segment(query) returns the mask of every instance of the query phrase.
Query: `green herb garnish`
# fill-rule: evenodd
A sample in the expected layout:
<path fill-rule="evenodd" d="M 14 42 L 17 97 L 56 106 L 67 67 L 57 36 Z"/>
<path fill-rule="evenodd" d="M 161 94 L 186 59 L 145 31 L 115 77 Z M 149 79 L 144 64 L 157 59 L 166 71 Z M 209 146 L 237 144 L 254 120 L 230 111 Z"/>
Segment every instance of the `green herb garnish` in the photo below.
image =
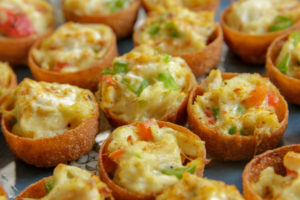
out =
<path fill-rule="evenodd" d="M 287 53 L 281 61 L 278 66 L 279 67 L 277 67 L 280 72 L 284 74 L 287 74 L 291 59 L 291 57 L 290 53 Z"/>
<path fill-rule="evenodd" d="M 130 90 L 138 96 L 140 96 L 140 95 L 144 89 L 148 86 L 149 86 L 149 83 L 147 79 L 143 79 L 143 81 L 139 83 L 135 83 L 133 84 L 129 83 L 129 81 L 125 79 L 123 80 L 123 84 L 127 86 Z"/>
<path fill-rule="evenodd" d="M 106 2 L 108 3 L 107 4 L 110 10 L 110 13 L 113 13 L 118 11 L 122 9 L 129 0 L 110 0 Z"/>
<path fill-rule="evenodd" d="M 294 22 L 291 18 L 285 17 L 287 16 L 278 15 L 275 19 L 273 23 L 269 28 L 269 32 L 274 32 L 278 31 L 283 30 L 293 25 L 294 23 Z"/>
<path fill-rule="evenodd" d="M 128 63 L 116 61 L 113 64 L 113 68 L 104 68 L 102 72 L 103 75 L 107 75 L 109 74 L 113 75 L 118 74 L 126 74 L 128 71 Z"/>
<path fill-rule="evenodd" d="M 164 174 L 167 175 L 173 175 L 177 177 L 179 179 L 181 179 L 183 177 L 183 173 L 186 172 L 193 174 L 196 170 L 196 167 L 194 166 L 190 167 L 180 168 L 168 168 L 160 171 Z"/>
<path fill-rule="evenodd" d="M 167 30 L 170 37 L 181 37 L 182 35 L 179 31 L 175 24 L 172 22 L 166 22 L 164 26 L 165 29 Z"/>
<path fill-rule="evenodd" d="M 212 109 L 212 111 L 213 116 L 216 120 L 219 115 L 219 108 L 217 107 L 212 107 L 211 111 Z"/>
<path fill-rule="evenodd" d="M 300 31 L 297 31 L 293 32 L 290 36 L 290 37 L 293 41 L 293 44 L 295 47 L 299 44 L 300 40 Z"/>
<path fill-rule="evenodd" d="M 237 111 L 241 114 L 243 114 L 245 111 L 245 107 L 241 105 L 239 105 L 237 109 Z"/>
<path fill-rule="evenodd" d="M 49 178 L 45 180 L 45 185 L 47 193 L 49 193 L 54 187 L 54 178 Z"/>
<path fill-rule="evenodd" d="M 173 90 L 177 90 L 179 89 L 176 83 L 176 82 L 170 73 L 159 73 L 158 76 L 158 80 L 163 82 L 165 87 L 170 89 Z"/>
<path fill-rule="evenodd" d="M 156 22 L 155 22 L 153 23 L 152 23 L 150 28 L 148 29 L 148 33 L 153 36 L 154 35 L 156 35 L 160 30 L 160 24 Z"/>
<path fill-rule="evenodd" d="M 167 54 L 162 54 L 162 58 L 164 62 L 165 64 L 166 62 L 166 64 L 170 62 L 170 60 L 171 56 Z"/>
<path fill-rule="evenodd" d="M 234 124 L 230 129 L 229 127 L 228 134 L 232 135 L 236 134 L 237 130 L 237 128 Z"/>

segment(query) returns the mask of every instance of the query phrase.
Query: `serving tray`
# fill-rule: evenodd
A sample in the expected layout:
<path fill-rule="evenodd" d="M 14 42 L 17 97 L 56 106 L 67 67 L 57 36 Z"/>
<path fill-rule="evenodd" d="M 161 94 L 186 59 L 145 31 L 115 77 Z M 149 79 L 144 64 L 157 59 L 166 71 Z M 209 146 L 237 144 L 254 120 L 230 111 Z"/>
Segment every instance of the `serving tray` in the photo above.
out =
<path fill-rule="evenodd" d="M 14 199 L 17 194 L 29 185 L 44 177 L 50 176 L 53 172 L 53 168 L 45 169 L 37 168 L 27 164 L 20 160 L 15 158 L 9 150 L 4 138 L 2 134 L 0 134 L 0 182 L 8 193 L 10 199 Z M 242 172 L 244 167 L 247 162 L 222 162 L 213 160 L 205 167 L 204 176 L 212 179 L 221 180 L 229 184 L 234 184 L 242 193 Z M 223 71 L 232 72 L 240 72 L 259 73 L 263 74 L 265 71 L 264 65 L 250 65 L 244 63 L 228 49 L 224 43 L 222 58 L 219 64 L 218 68 Z M 96 138 L 97 143 L 92 151 L 87 155 L 82 156 L 79 160 L 70 163 L 70 164 L 82 167 L 90 171 L 96 172 L 96 166 L 97 152 L 101 144 L 109 134 L 111 132 L 111 128 L 102 115 L 101 127 L 101 131 Z M 287 129 L 280 143 L 280 146 L 291 144 L 300 143 L 300 106 L 289 104 L 289 121 Z M 123 40 L 118 41 L 118 48 L 121 55 L 129 51 L 133 48 L 131 37 Z M 26 66 L 15 67 L 14 69 L 18 77 L 19 82 L 26 77 L 32 77 L 32 75 Z M 56 13 L 57 23 L 59 24 L 63 23 L 62 14 L 60 10 L 60 4 L 61 0 L 49 0 L 56 8 Z M 221 12 L 230 4 L 230 0 L 220 0 L 220 9 L 216 16 L 216 20 L 218 21 Z M 145 17 L 145 13 L 143 9 L 140 9 L 137 25 L 141 24 Z"/>

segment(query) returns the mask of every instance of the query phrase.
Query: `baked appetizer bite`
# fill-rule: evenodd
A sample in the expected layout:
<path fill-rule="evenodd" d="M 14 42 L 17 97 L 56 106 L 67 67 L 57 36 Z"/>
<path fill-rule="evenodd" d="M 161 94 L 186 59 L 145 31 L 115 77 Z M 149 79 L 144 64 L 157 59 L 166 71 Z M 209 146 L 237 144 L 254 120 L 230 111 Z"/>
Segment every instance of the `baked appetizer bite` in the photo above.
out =
<path fill-rule="evenodd" d="M 8 197 L 5 191 L 0 184 L 0 200 L 8 200 Z"/>
<path fill-rule="evenodd" d="M 122 38 L 126 37 L 130 35 L 137 17 L 137 14 L 141 4 L 141 0 L 91 0 L 87 1 L 77 0 L 62 0 L 62 7 L 64 15 L 66 21 L 73 21 L 81 23 L 100 23 L 105 24 L 111 27 L 116 34 L 118 38 Z"/>
<path fill-rule="evenodd" d="M 300 104 L 300 63 L 299 65 L 300 59 L 300 31 L 294 31 L 296 32 L 289 33 L 280 37 L 273 42 L 268 50 L 267 55 L 267 62 L 266 67 L 268 75 L 273 83 L 278 87 L 280 91 L 284 96 L 287 101 L 291 103 Z"/>
<path fill-rule="evenodd" d="M 25 78 L 9 96 L 4 104 L 4 110 L 2 116 L 1 127 L 7 143 L 14 155 L 28 163 L 40 167 L 48 167 L 55 166 L 62 162 L 72 161 L 77 159 L 91 150 L 94 143 L 94 137 L 98 132 L 99 120 L 98 122 L 99 115 L 98 106 L 93 93 L 88 90 L 65 84 L 38 82 Z"/>
<path fill-rule="evenodd" d="M 55 25 L 54 14 L 54 10 L 50 3 L 44 0 L 0 0 L 0 60 L 9 62 L 11 64 L 26 64 L 27 60 L 28 53 L 30 48 L 37 39 L 46 35 L 53 31 Z"/>
<path fill-rule="evenodd" d="M 156 50 L 162 53 L 166 53 L 175 56 L 179 56 L 185 60 L 192 70 L 196 77 L 198 77 L 206 73 L 217 65 L 221 56 L 223 38 L 221 28 L 214 21 L 213 12 L 202 12 L 196 13 L 180 7 L 175 7 L 170 10 L 158 10 L 149 14 L 144 24 L 134 32 L 133 38 L 135 45 L 146 44 L 151 45 Z"/>
<path fill-rule="evenodd" d="M 276 147 L 286 128 L 288 121 L 288 109 L 287 104 L 278 91 L 267 78 L 264 78 L 257 74 L 233 74 L 227 73 L 221 74 L 220 70 L 212 70 L 207 78 L 198 85 L 194 87 L 189 98 L 188 107 L 188 120 L 190 128 L 193 132 L 199 135 L 206 143 L 208 154 L 220 160 L 247 160 L 251 158 L 255 155 L 263 152 L 268 149 Z"/>
<path fill-rule="evenodd" d="M 100 181 L 99 177 L 96 176 L 78 167 L 65 165 L 66 164 L 59 164 L 54 170 L 53 176 L 45 178 L 31 185 L 19 194 L 16 200 L 68 200 L 113 200 L 110 189 L 106 185 L 106 184 Z"/>
<path fill-rule="evenodd" d="M 110 137 L 105 141 L 100 150 L 98 164 L 100 177 L 112 190 L 113 195 L 116 199 L 131 200 L 142 200 L 153 199 L 159 193 L 178 182 L 183 177 L 183 173 L 185 172 L 202 176 L 203 170 L 206 163 L 204 142 L 197 136 L 185 128 L 168 122 L 158 121 L 153 119 L 136 123 L 120 127 L 114 130 Z"/>
<path fill-rule="evenodd" d="M 143 5 L 146 10 L 148 11 L 152 11 L 158 8 L 159 7 L 170 9 L 174 6 L 181 6 L 189 9 L 193 11 L 202 11 L 204 10 L 209 11 L 213 11 L 216 13 L 218 10 L 219 6 L 219 2 L 220 0 L 175 0 L 142 0 Z"/>
<path fill-rule="evenodd" d="M 16 76 L 14 72 L 7 63 L 0 62 L 0 99 L 0 105 L 1 105 L 10 92 L 17 86 L 17 81 Z"/>
<path fill-rule="evenodd" d="M 231 50 L 245 61 L 251 63 L 261 63 L 265 62 L 265 55 L 270 44 L 275 38 L 283 34 L 300 26 L 299 20 L 300 16 L 300 2 L 296 0 L 240 0 L 235 2 L 228 8 L 224 11 L 220 19 L 222 28 L 223 29 L 225 41 Z"/>
<path fill-rule="evenodd" d="M 172 186 L 165 190 L 158 196 L 157 195 L 156 200 L 170 200 L 168 199 L 177 200 L 183 200 L 181 199 L 188 200 L 222 200 L 245 200 L 240 193 L 234 185 L 227 185 L 221 181 L 210 180 L 206 178 L 199 177 L 188 173 L 184 173 L 182 179 Z"/>
<path fill-rule="evenodd" d="M 32 48 L 29 55 L 29 66 L 36 80 L 51 82 L 67 83 L 96 91 L 101 73 L 103 68 L 111 65 L 113 58 L 118 55 L 116 42 L 116 38 L 112 30 L 108 26 L 99 24 L 81 24 L 69 22 L 60 27 L 51 35 L 36 42 Z"/>
<path fill-rule="evenodd" d="M 243 175 L 243 181 L 244 195 L 247 200 L 262 200 L 266 199 L 271 200 L 297 200 L 300 198 L 299 189 L 299 184 L 300 176 L 299 178 L 300 168 L 300 145 L 298 144 L 296 145 L 292 145 L 286 146 L 272 150 L 266 152 L 262 154 L 257 156 L 252 160 L 248 163 L 244 170 Z"/>
<path fill-rule="evenodd" d="M 193 74 L 185 62 L 181 58 L 175 57 L 165 54 L 159 54 L 148 46 L 141 46 L 120 57 L 115 58 L 113 64 L 113 68 L 104 68 L 102 79 L 99 85 L 99 89 L 96 95 L 99 99 L 101 108 L 112 125 L 117 126 L 128 124 L 139 121 L 144 121 L 153 118 L 166 121 L 181 123 L 185 122 L 187 101 L 191 89 L 196 82 Z"/>

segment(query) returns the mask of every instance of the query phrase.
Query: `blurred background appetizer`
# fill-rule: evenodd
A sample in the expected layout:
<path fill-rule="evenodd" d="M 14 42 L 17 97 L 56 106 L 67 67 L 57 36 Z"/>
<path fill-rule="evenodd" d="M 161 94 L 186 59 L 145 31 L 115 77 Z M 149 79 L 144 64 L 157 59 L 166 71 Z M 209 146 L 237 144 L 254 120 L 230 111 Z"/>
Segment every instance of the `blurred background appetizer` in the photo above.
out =
<path fill-rule="evenodd" d="M 16 75 L 9 65 L 10 64 L 6 63 L 0 61 L 0 99 L 0 106 L 4 101 L 5 99 L 8 95 L 17 85 L 17 80 Z"/>
<path fill-rule="evenodd" d="M 219 5 L 220 0 L 142 0 L 143 5 L 147 12 L 148 11 L 152 11 L 158 8 L 159 7 L 168 8 L 166 9 L 171 9 L 175 6 L 181 6 L 193 11 L 200 11 L 204 10 L 209 11 L 214 11 L 215 13 L 218 11 Z"/>
<path fill-rule="evenodd" d="M 27 64 L 27 59 L 28 53 L 30 48 L 37 39 L 46 35 L 53 31 L 55 24 L 54 14 L 54 10 L 51 4 L 44 0 L 1 0 L 0 3 L 0 60 L 9 62 L 11 64 Z"/>
<path fill-rule="evenodd" d="M 0 200 L 8 200 L 8 199 L 7 195 L 5 191 L 0 184 Z"/>
<path fill-rule="evenodd" d="M 202 176 L 203 170 L 206 163 L 205 156 L 205 149 L 204 142 L 197 136 L 185 128 L 168 122 L 157 121 L 153 119 L 136 123 L 120 127 L 114 130 L 111 136 L 105 141 L 100 150 L 98 163 L 99 167 L 99 173 L 101 178 L 112 190 L 114 197 L 125 200 L 136 200 L 153 199 L 156 194 L 173 185 L 180 180 L 185 172 Z"/>
<path fill-rule="evenodd" d="M 184 173 L 182 179 L 172 186 L 163 191 L 160 195 L 156 197 L 156 200 L 186 200 L 245 200 L 235 186 L 231 185 L 226 185 L 224 182 L 212 180 L 205 178 L 199 177 L 188 173 Z"/>
<path fill-rule="evenodd" d="M 36 43 L 31 49 L 29 57 L 29 66 L 34 76 L 38 80 L 52 82 L 67 83 L 95 91 L 97 87 L 102 70 L 105 67 L 111 66 L 113 58 L 118 55 L 116 43 L 116 38 L 111 28 L 105 25 L 97 24 L 81 24 L 70 22 L 68 22 L 57 29 L 53 34 L 38 41 Z"/>
<path fill-rule="evenodd" d="M 245 198 L 248 200 L 261 200 L 265 199 L 272 200 L 297 200 L 300 198 L 299 187 L 299 183 L 300 179 L 299 175 L 300 171 L 300 145 L 298 144 L 296 145 L 290 145 L 269 151 L 256 157 L 248 163 L 244 170 L 243 175 L 243 185 Z"/>
<path fill-rule="evenodd" d="M 183 58 L 191 68 L 196 77 L 198 77 L 206 73 L 218 64 L 221 56 L 223 38 L 221 28 L 214 21 L 213 12 L 193 12 L 178 6 L 171 9 L 173 10 L 158 10 L 150 13 L 145 22 L 145 23 L 134 32 L 133 38 L 135 45 L 146 44 L 151 45 L 151 47 L 161 53 L 165 53 Z"/>
<path fill-rule="evenodd" d="M 224 11 L 220 19 L 224 34 L 225 41 L 231 50 L 238 55 L 245 61 L 251 63 L 261 63 L 265 62 L 265 55 L 268 47 L 275 38 L 287 32 L 292 29 L 295 29 L 300 26 L 299 20 L 300 18 L 300 2 L 297 0 L 240 0 L 235 2 L 228 8 Z"/>
<path fill-rule="evenodd" d="M 277 86 L 288 102 L 298 104 L 300 104 L 300 43 L 300 32 L 298 29 L 297 31 L 289 33 L 280 37 L 273 42 L 268 50 L 267 57 L 267 61 L 266 68 L 271 81 Z"/>
<path fill-rule="evenodd" d="M 141 0 L 84 0 L 62 0 L 62 7 L 64 15 L 66 21 L 73 21 L 81 23 L 102 23 L 107 25 L 111 27 L 116 34 L 118 38 L 122 38 L 127 37 L 132 33 L 133 27 L 137 17 L 137 14 L 141 4 Z"/>
<path fill-rule="evenodd" d="M 59 164 L 54 170 L 53 176 L 43 179 L 31 185 L 23 190 L 15 200 L 76 200 L 114 200 L 111 194 L 111 190 L 107 187 L 105 183 L 101 182 L 98 176 L 93 175 L 89 172 L 82 169 L 78 167 L 70 166 L 63 164 Z"/>
<path fill-rule="evenodd" d="M 194 88 L 191 93 L 188 105 L 188 118 L 190 129 L 201 137 L 206 143 L 207 153 L 218 159 L 225 160 L 246 160 L 252 158 L 254 155 L 275 147 L 278 143 L 286 128 L 288 120 L 288 109 L 287 104 L 276 88 L 268 79 L 264 78 L 257 74 L 223 74 L 218 70 L 212 70 L 207 78 Z"/>
<path fill-rule="evenodd" d="M 94 136 L 98 133 L 99 117 L 98 105 L 94 96 L 91 91 L 65 84 L 38 82 L 25 78 L 9 96 L 4 103 L 4 108 L 1 125 L 4 136 L 9 147 L 15 156 L 30 164 L 40 167 L 49 167 L 57 165 L 58 163 L 76 160 L 82 155 L 90 151 L 94 143 Z"/>
<path fill-rule="evenodd" d="M 138 121 L 144 121 L 153 118 L 161 120 L 181 123 L 185 121 L 187 100 L 192 86 L 196 83 L 195 78 L 185 61 L 178 57 L 173 57 L 167 54 L 159 54 L 148 46 L 141 46 L 128 53 L 113 60 L 113 67 L 104 69 L 102 79 L 99 85 L 99 89 L 96 96 L 99 98 L 101 108 L 112 125 L 117 126 L 128 124 Z"/>

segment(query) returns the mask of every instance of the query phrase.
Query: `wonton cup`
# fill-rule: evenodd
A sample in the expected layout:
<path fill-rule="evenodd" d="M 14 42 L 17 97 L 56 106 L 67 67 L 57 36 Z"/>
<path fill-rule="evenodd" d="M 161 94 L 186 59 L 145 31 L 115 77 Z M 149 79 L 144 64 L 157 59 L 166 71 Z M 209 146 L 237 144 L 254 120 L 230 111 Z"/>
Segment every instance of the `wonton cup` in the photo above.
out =
<path fill-rule="evenodd" d="M 290 145 L 282 147 L 272 150 L 270 150 L 264 153 L 254 157 L 246 166 L 243 172 L 243 186 L 244 196 L 246 200 L 263 200 L 264 198 L 260 196 L 252 189 L 251 184 L 253 182 L 257 182 L 259 178 L 260 173 L 266 168 L 269 167 L 273 167 L 275 172 L 275 173 L 279 174 L 283 176 L 286 175 L 286 169 L 283 164 L 283 159 L 286 153 L 290 152 L 288 151 L 293 151 L 299 153 L 300 151 L 300 147 L 299 143 L 294 145 Z"/>
<path fill-rule="evenodd" d="M 284 30 L 258 35 L 253 35 L 235 30 L 228 26 L 226 22 L 226 15 L 230 12 L 231 8 L 230 7 L 223 11 L 220 20 L 221 26 L 223 30 L 224 35 L 224 39 L 229 48 L 236 54 L 244 61 L 249 63 L 256 64 L 264 63 L 268 47 L 272 42 L 274 40 L 279 36 L 297 28 L 300 27 L 300 22 L 297 22 L 292 26 Z"/>
<path fill-rule="evenodd" d="M 288 38 L 290 34 L 292 31 L 278 38 L 272 43 L 267 52 L 266 61 L 266 67 L 268 75 L 269 76 L 271 81 L 275 84 L 288 102 L 300 105 L 300 80 L 296 78 L 289 76 L 286 75 L 280 72 L 277 68 L 276 64 L 276 59 L 280 52 L 281 48 Z"/>
<path fill-rule="evenodd" d="M 150 200 L 155 199 L 156 194 L 149 194 L 147 195 L 134 192 L 128 190 L 118 185 L 111 179 L 109 175 L 110 173 L 115 171 L 117 167 L 117 163 L 116 165 L 108 156 L 107 148 L 110 143 L 112 138 L 110 136 L 103 144 L 99 152 L 98 163 L 98 167 L 100 176 L 104 183 L 108 184 L 107 185 L 112 191 L 113 196 L 117 199 L 128 200 Z M 157 121 L 158 126 L 161 127 L 168 127 L 185 134 L 188 138 L 189 137 L 195 138 L 195 140 L 200 139 L 199 137 L 187 129 L 181 126 L 173 124 L 173 123 L 161 121 Z M 199 156 L 200 158 L 201 156 L 204 164 L 206 161 L 205 156 L 206 158 L 206 152 L 204 147 Z M 194 173 L 199 176 L 203 176 L 204 165 L 203 168 L 197 169 L 199 170 Z M 131 124 L 135 126 L 136 123 Z"/>
<path fill-rule="evenodd" d="M 0 196 L 5 196 L 7 200 L 8 200 L 8 197 L 5 191 L 0 184 Z"/>
<path fill-rule="evenodd" d="M 11 75 L 10 73 L 11 77 L 9 85 L 6 89 L 7 89 L 4 94 L 3 93 L 0 97 L 0 106 L 3 103 L 6 98 L 10 93 L 17 85 L 17 79 L 16 75 L 12 69 L 10 67 Z"/>
<path fill-rule="evenodd" d="M 141 3 L 141 0 L 134 0 L 130 5 L 129 7 L 121 10 L 115 13 L 110 14 L 106 15 L 100 15 L 102 14 L 97 15 L 91 14 L 92 15 L 85 14 L 79 15 L 74 12 L 70 11 L 65 5 L 63 0 L 61 5 L 64 15 L 66 21 L 72 21 L 82 23 L 100 23 L 105 24 L 111 27 L 116 34 L 118 39 L 124 38 L 129 36 L 132 32 L 137 16 Z"/>
<path fill-rule="evenodd" d="M 33 165 L 37 167 L 51 167 L 55 166 L 60 163 L 65 163 L 69 161 L 73 161 L 77 159 L 81 156 L 89 152 L 92 148 L 95 142 L 94 139 L 99 129 L 99 115 L 98 106 L 96 106 L 91 117 L 85 120 L 75 128 L 53 137 L 36 139 L 21 137 L 16 135 L 11 132 L 12 126 L 12 122 L 16 119 L 2 117 L 1 123 L 2 131 L 5 137 L 7 143 L 10 149 L 15 156 L 21 159 L 27 163 Z"/>
<path fill-rule="evenodd" d="M 186 62 L 189 66 L 196 77 L 197 78 L 209 72 L 212 68 L 216 67 L 220 60 L 222 52 L 222 49 L 223 35 L 221 27 L 217 24 L 214 32 L 211 36 L 208 42 L 208 45 L 203 49 L 202 50 L 191 53 L 183 54 L 170 54 L 175 57 L 180 57 L 186 61 Z M 141 34 L 145 27 L 141 26 L 135 31 L 133 35 L 133 39 L 135 46 L 137 46 L 141 44 L 138 39 L 140 34 Z"/>
<path fill-rule="evenodd" d="M 58 72 L 42 69 L 39 65 L 35 60 L 33 56 L 33 50 L 40 47 L 40 45 L 43 40 L 43 38 L 37 41 L 32 47 L 29 53 L 28 63 L 31 71 L 35 79 L 39 81 L 55 82 L 60 83 L 68 83 L 72 85 L 75 85 L 82 88 L 89 89 L 93 91 L 97 91 L 97 86 L 102 73 L 103 68 L 111 66 L 112 61 L 114 57 L 118 56 L 118 52 L 117 48 L 116 37 L 114 36 L 112 40 L 106 42 L 110 42 L 109 47 L 106 53 L 103 58 L 93 65 L 85 69 L 75 72 L 70 72 L 64 73 Z"/>
<path fill-rule="evenodd" d="M 279 103 L 276 109 L 276 113 L 278 117 L 280 123 L 280 127 L 269 135 L 265 134 L 260 135 L 255 137 L 256 136 L 227 135 L 227 134 L 219 133 L 203 124 L 199 118 L 195 114 L 192 106 L 197 96 L 198 95 L 202 95 L 204 91 L 201 89 L 200 85 L 196 85 L 193 89 L 190 95 L 188 105 L 188 121 L 190 129 L 195 133 L 203 140 L 205 141 L 205 144 L 208 154 L 215 158 L 219 160 L 230 161 L 249 160 L 255 155 L 277 146 L 287 126 L 288 120 L 288 110 L 287 103 L 276 89 L 275 92 L 279 98 Z M 239 74 L 231 73 L 223 73 L 222 76 L 223 79 L 229 79 Z"/>

